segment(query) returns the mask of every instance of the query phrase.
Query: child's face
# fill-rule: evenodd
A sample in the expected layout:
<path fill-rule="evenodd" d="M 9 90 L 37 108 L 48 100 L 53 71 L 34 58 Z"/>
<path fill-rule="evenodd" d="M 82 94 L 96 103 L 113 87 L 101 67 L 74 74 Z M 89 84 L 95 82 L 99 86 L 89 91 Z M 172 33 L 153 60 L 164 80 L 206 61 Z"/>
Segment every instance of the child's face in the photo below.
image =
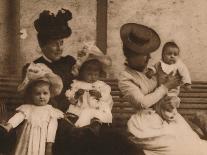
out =
<path fill-rule="evenodd" d="M 175 64 L 178 58 L 179 54 L 179 49 L 175 47 L 167 47 L 163 52 L 163 61 L 168 64 L 170 65 L 171 64 Z"/>
<path fill-rule="evenodd" d="M 97 81 L 99 79 L 100 73 L 99 71 L 97 71 L 87 70 L 83 72 L 82 77 L 83 80 L 89 83 L 93 83 Z"/>
<path fill-rule="evenodd" d="M 34 104 L 39 106 L 43 106 L 48 104 L 50 97 L 50 88 L 49 84 L 45 83 L 38 83 L 33 87 L 32 92 L 32 99 Z"/>
<path fill-rule="evenodd" d="M 143 71 L 147 65 L 150 58 L 150 57 L 149 53 L 148 55 L 144 55 L 134 54 L 134 56 L 128 57 L 127 60 L 129 66 L 134 69 L 139 71 Z"/>

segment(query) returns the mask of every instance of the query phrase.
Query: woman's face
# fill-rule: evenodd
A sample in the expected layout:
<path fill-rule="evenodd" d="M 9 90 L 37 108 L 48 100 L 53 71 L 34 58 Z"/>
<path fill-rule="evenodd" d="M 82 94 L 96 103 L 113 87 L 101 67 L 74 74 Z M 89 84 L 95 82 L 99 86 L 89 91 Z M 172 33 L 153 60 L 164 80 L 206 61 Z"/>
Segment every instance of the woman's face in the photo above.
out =
<path fill-rule="evenodd" d="M 128 58 L 127 59 L 127 60 L 129 67 L 138 71 L 143 71 L 147 65 L 150 58 L 150 54 L 146 55 L 144 55 L 136 54 Z"/>
<path fill-rule="evenodd" d="M 42 51 L 46 57 L 52 61 L 55 61 L 60 59 L 62 55 L 63 51 L 63 39 L 59 39 L 57 40 L 52 40 L 47 43 L 47 44 L 42 47 Z"/>

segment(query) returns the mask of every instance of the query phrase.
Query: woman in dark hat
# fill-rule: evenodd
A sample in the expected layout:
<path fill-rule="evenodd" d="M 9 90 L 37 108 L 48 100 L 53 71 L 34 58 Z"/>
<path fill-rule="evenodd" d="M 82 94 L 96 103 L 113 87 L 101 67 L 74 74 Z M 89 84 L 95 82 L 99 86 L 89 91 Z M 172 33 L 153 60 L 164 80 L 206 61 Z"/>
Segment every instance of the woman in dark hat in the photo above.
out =
<path fill-rule="evenodd" d="M 120 73 L 119 80 L 119 87 L 124 95 L 132 105 L 136 108 L 137 112 L 131 116 L 128 122 L 128 129 L 132 136 L 131 135 L 132 140 L 136 142 L 143 149 L 145 154 L 148 155 L 196 155 L 196 154 L 203 155 L 207 154 L 206 148 L 207 146 L 207 142 L 201 140 L 198 136 L 190 127 L 181 115 L 177 114 L 175 121 L 168 123 L 161 118 L 155 111 L 153 107 L 157 102 L 161 100 L 162 104 L 172 104 L 180 100 L 176 97 L 166 97 L 167 91 L 179 85 L 180 81 L 179 77 L 175 77 L 169 74 L 167 81 L 163 84 L 157 88 L 157 81 L 155 76 L 149 80 L 145 74 L 145 69 L 147 65 L 150 58 L 150 53 L 158 49 L 160 45 L 160 39 L 157 33 L 152 29 L 143 25 L 133 23 L 129 23 L 122 26 L 120 32 L 123 43 L 123 52 L 126 59 L 126 67 L 124 71 Z"/>
<path fill-rule="evenodd" d="M 37 36 L 38 42 L 42 52 L 42 56 L 32 62 L 37 63 L 43 63 L 48 67 L 56 74 L 60 76 L 63 82 L 63 89 L 60 95 L 59 95 L 50 101 L 53 106 L 63 111 L 64 112 L 69 106 L 65 96 L 65 91 L 69 88 L 71 83 L 74 78 L 73 74 L 71 72 L 74 65 L 76 61 L 73 57 L 68 55 L 69 56 L 62 57 L 63 50 L 62 48 L 63 44 L 63 40 L 71 35 L 72 31 L 68 25 L 68 21 L 72 19 L 72 13 L 68 10 L 62 9 L 55 15 L 49 11 L 45 10 L 39 14 L 39 18 L 34 21 L 34 26 L 37 32 Z M 0 152 L 9 152 L 12 148 L 15 141 L 15 130 L 11 133 L 7 134 L 0 130 Z M 29 64 L 26 64 L 23 68 L 23 80 L 25 76 L 27 68 L 28 68 Z"/>
<path fill-rule="evenodd" d="M 45 10 L 44 11 L 40 13 L 39 18 L 34 21 L 34 26 L 37 32 L 37 36 L 38 42 L 42 52 L 42 56 L 32 62 L 37 63 L 43 63 L 49 67 L 54 73 L 58 75 L 62 78 L 63 84 L 64 86 L 61 94 L 54 99 L 59 102 L 57 103 L 58 102 L 53 102 L 53 106 L 63 111 L 64 113 L 68 106 L 64 93 L 69 88 L 71 83 L 74 78 L 73 74 L 71 73 L 73 66 L 74 65 L 76 61 L 73 57 L 69 55 L 64 57 L 62 56 L 63 50 L 63 40 L 71 35 L 72 32 L 70 27 L 68 25 L 68 21 L 72 19 L 72 13 L 68 10 L 64 9 L 60 9 L 56 15 L 55 15 L 49 11 Z M 23 78 L 25 75 L 26 69 L 29 65 L 30 64 L 26 64 L 23 69 Z"/>
<path fill-rule="evenodd" d="M 100 137 L 96 135 L 96 134 L 100 124 L 96 120 L 88 126 L 84 128 L 78 128 L 74 127 L 72 118 L 67 115 L 67 118 L 63 119 L 58 122 L 58 127 L 57 131 L 56 138 L 53 149 L 55 155 L 66 155 L 70 154 L 79 155 L 119 155 L 123 154 L 132 155 L 137 155 L 137 151 L 135 146 L 124 136 L 120 134 L 116 134 L 106 125 L 101 125 Z M 34 61 L 34 63 L 43 63 L 48 66 L 51 70 L 62 78 L 64 87 L 62 93 L 55 100 L 53 106 L 65 112 L 69 106 L 65 96 L 65 91 L 70 88 L 70 86 L 74 77 L 72 74 L 72 70 L 76 62 L 74 58 L 70 56 L 62 57 L 62 49 L 63 39 L 71 35 L 71 30 L 67 23 L 72 17 L 72 14 L 67 10 L 63 9 L 58 12 L 56 16 L 48 11 L 43 11 L 40 15 L 38 19 L 34 23 L 35 28 L 37 31 L 37 37 L 43 56 Z M 102 129 L 106 127 L 106 130 Z M 25 73 L 23 70 L 23 75 Z"/>

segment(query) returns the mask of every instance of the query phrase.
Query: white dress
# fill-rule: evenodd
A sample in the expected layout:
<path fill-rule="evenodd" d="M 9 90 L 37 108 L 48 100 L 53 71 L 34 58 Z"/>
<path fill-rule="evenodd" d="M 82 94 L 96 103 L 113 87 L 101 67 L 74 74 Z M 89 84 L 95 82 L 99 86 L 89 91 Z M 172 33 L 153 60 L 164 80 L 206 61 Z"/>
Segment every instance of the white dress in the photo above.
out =
<path fill-rule="evenodd" d="M 110 86 L 103 82 L 104 81 L 99 81 L 99 80 L 93 83 L 90 83 L 82 81 L 77 80 L 73 80 L 73 82 L 70 89 L 66 91 L 66 96 L 70 101 L 75 99 L 74 98 L 75 94 L 79 89 L 83 89 L 84 93 L 82 97 L 80 97 L 75 105 L 71 104 L 68 109 L 67 112 L 72 113 L 78 116 L 79 116 L 79 118 L 75 124 L 78 127 L 82 127 L 90 124 L 91 119 L 94 118 L 98 118 L 101 122 L 106 123 L 112 123 L 112 115 L 111 111 L 113 104 L 112 96 L 110 94 L 111 90 Z M 89 93 L 90 90 L 96 90 L 101 93 L 101 98 L 98 100 L 93 97 L 95 96 L 91 96 Z"/>
<path fill-rule="evenodd" d="M 40 106 L 25 104 L 26 105 L 22 105 L 16 109 L 18 113 L 15 114 L 9 121 L 13 128 L 17 127 L 20 123 L 24 121 L 24 123 L 20 134 L 14 154 L 17 155 L 45 155 L 45 152 L 46 142 L 54 142 L 57 128 L 57 119 L 61 118 L 63 117 L 63 113 L 57 109 L 54 108 L 50 105 Z"/>
<path fill-rule="evenodd" d="M 207 141 L 201 140 L 198 136 L 191 128 L 180 114 L 176 115 L 176 121 L 168 123 L 161 118 L 151 107 L 161 99 L 168 93 L 168 90 L 162 85 L 156 88 L 157 85 L 156 78 L 149 79 L 143 74 L 145 73 L 138 72 L 127 67 L 119 76 L 119 87 L 122 92 L 129 101 L 133 105 L 137 108 L 137 112 L 131 116 L 128 122 L 128 128 L 129 132 L 133 134 L 137 138 L 132 138 L 137 143 L 143 148 L 146 155 L 207 155 Z"/>

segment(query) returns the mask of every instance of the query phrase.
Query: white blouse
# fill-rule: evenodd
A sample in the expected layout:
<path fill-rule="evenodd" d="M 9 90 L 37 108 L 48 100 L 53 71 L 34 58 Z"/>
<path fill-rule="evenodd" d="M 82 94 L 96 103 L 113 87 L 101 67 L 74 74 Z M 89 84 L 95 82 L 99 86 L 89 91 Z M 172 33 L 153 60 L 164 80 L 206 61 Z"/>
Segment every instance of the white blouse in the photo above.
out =
<path fill-rule="evenodd" d="M 121 73 L 119 77 L 119 82 L 118 84 L 120 89 L 124 96 L 125 97 L 136 107 L 139 109 L 144 109 L 149 108 L 156 103 L 167 94 L 168 90 L 164 85 L 159 86 L 161 87 L 156 88 L 157 84 L 156 78 L 154 77 L 150 79 L 147 78 L 144 73 L 138 72 L 134 70 L 127 67 L 126 70 Z"/>

